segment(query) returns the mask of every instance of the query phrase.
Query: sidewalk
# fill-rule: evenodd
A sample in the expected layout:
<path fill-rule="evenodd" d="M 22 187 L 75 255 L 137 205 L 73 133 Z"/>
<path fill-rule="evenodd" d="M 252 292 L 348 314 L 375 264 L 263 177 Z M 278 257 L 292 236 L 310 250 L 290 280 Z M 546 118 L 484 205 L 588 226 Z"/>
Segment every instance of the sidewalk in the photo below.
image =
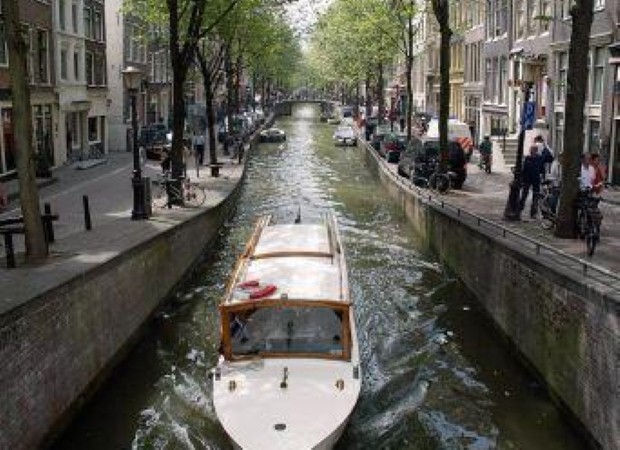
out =
<path fill-rule="evenodd" d="M 56 242 L 50 245 L 50 257 L 42 266 L 27 266 L 23 257 L 23 236 L 14 237 L 18 268 L 6 269 L 4 249 L 0 243 L 0 284 L 3 288 L 0 297 L 0 313 L 47 290 L 84 270 L 86 266 L 100 264 L 139 243 L 215 205 L 228 196 L 237 184 L 243 173 L 243 165 L 233 161 L 227 156 L 218 155 L 218 162 L 223 163 L 219 177 L 213 178 L 208 167 L 201 167 L 200 177 L 196 177 L 195 165 L 191 161 L 187 171 L 189 178 L 206 188 L 206 200 L 203 206 L 195 209 L 174 207 L 170 209 L 155 209 L 150 220 L 134 221 L 130 219 L 133 200 L 131 180 L 132 172 L 132 155 L 128 153 L 111 153 L 107 163 L 84 170 L 76 170 L 70 167 L 64 167 L 53 172 L 57 182 L 40 190 L 41 203 L 50 202 L 53 212 L 61 216 L 54 226 Z M 89 195 L 93 231 L 86 231 L 84 226 L 82 195 Z M 154 178 L 161 171 L 159 162 L 148 160 L 143 169 L 143 175 Z M 3 218 L 20 215 L 19 205 L 16 201 L 9 205 L 12 209 L 0 215 Z"/>
<path fill-rule="evenodd" d="M 452 190 L 448 193 L 437 198 L 441 200 L 512 230 L 537 241 L 615 273 L 620 273 L 620 193 L 616 190 L 606 190 L 603 194 L 604 201 L 599 205 L 604 217 L 601 229 L 601 240 L 596 249 L 595 254 L 591 257 L 587 257 L 585 241 L 576 239 L 561 239 L 554 236 L 552 231 L 544 230 L 541 225 L 539 219 L 530 219 L 528 214 L 530 198 L 526 204 L 526 209 L 520 222 L 511 222 L 503 220 L 503 213 L 506 205 L 512 173 L 503 172 L 488 174 L 484 173 L 474 164 L 469 164 L 467 179 L 462 190 Z M 397 165 L 389 163 L 390 170 L 396 173 Z"/>

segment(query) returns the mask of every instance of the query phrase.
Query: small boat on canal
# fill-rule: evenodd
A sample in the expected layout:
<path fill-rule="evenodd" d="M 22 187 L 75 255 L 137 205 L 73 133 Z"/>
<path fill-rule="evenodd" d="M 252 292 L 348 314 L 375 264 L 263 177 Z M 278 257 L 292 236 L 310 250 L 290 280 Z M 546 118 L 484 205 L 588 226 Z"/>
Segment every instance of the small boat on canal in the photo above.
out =
<path fill-rule="evenodd" d="M 321 223 L 275 224 L 270 216 L 261 217 L 233 273 L 224 298 L 219 307 L 221 319 L 221 353 L 217 366 L 212 370 L 214 407 L 219 420 L 237 449 L 328 449 L 333 447 L 341 435 L 356 404 L 361 389 L 361 372 L 353 306 L 350 296 L 344 251 L 333 214 L 326 214 Z"/>

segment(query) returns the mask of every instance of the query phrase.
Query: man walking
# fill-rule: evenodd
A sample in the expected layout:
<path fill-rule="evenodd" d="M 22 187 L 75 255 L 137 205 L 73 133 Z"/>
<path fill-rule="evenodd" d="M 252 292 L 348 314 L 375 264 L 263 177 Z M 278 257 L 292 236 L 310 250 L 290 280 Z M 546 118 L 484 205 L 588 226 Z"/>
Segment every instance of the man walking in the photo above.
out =
<path fill-rule="evenodd" d="M 197 156 L 198 164 L 203 165 L 205 145 L 205 139 L 203 134 L 201 133 L 194 135 L 193 144 L 195 155 Z"/>
<path fill-rule="evenodd" d="M 541 135 L 537 135 L 534 139 L 534 145 L 536 145 L 538 149 L 538 153 L 542 159 L 544 170 L 543 175 L 544 179 L 549 174 L 552 164 L 554 160 L 554 156 L 553 152 L 550 148 L 546 143 Z"/>
<path fill-rule="evenodd" d="M 532 196 L 530 212 L 530 217 L 535 218 L 538 211 L 538 203 L 540 192 L 541 180 L 544 170 L 543 159 L 538 153 L 538 147 L 534 145 L 530 147 L 530 154 L 524 159 L 522 170 L 522 189 L 519 207 L 520 211 L 523 211 L 531 187 L 532 190 Z"/>
<path fill-rule="evenodd" d="M 487 173 L 491 173 L 492 144 L 490 140 L 490 137 L 487 133 L 484 137 L 479 147 L 480 156 L 481 156 L 479 167 L 480 169 L 484 169 Z"/>

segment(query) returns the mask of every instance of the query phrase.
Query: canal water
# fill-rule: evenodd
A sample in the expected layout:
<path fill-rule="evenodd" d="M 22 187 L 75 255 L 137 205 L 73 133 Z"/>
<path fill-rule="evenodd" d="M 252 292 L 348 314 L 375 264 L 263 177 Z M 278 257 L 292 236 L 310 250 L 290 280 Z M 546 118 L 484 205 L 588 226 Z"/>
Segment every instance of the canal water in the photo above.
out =
<path fill-rule="evenodd" d="M 252 230 L 256 216 L 272 212 L 278 221 L 292 222 L 300 208 L 303 219 L 311 220 L 327 209 L 333 210 L 338 220 L 348 256 L 352 296 L 356 304 L 364 379 L 360 400 L 338 449 L 578 449 L 586 447 L 555 407 L 537 381 L 519 363 L 465 288 L 422 249 L 402 212 L 366 166 L 361 148 L 335 148 L 332 141 L 333 126 L 318 122 L 318 107 L 304 105 L 296 107 L 293 116 L 279 120 L 276 125 L 286 130 L 288 138 L 285 144 L 261 144 L 250 157 L 248 174 L 235 215 L 227 225 L 215 249 L 207 257 L 195 276 L 174 294 L 172 299 L 148 326 L 147 332 L 56 443 L 54 449 L 227 449 L 231 446 L 219 425 L 211 402 L 212 392 L 207 373 L 216 363 L 219 340 L 216 308 L 230 272 Z"/>

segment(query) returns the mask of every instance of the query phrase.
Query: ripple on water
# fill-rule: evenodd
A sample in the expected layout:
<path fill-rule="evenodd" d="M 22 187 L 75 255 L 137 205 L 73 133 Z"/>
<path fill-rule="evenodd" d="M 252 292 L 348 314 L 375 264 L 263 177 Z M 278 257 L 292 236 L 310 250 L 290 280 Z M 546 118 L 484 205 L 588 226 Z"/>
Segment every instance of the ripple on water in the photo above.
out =
<path fill-rule="evenodd" d="M 318 109 L 309 107 L 296 109 L 293 117 L 280 120 L 277 125 L 287 132 L 286 144 L 261 144 L 248 162 L 248 174 L 234 217 L 226 223 L 226 230 L 203 269 L 174 295 L 181 301 L 171 302 L 147 339 L 156 341 L 154 352 L 133 351 L 128 359 L 133 362 L 83 415 L 85 424 L 76 423 L 59 444 L 58 448 L 109 449 L 111 441 L 136 449 L 226 449 L 231 447 L 213 412 L 211 384 L 206 374 L 216 364 L 219 343 L 217 306 L 229 274 L 250 235 L 257 215 L 272 214 L 276 221 L 292 222 L 301 207 L 302 218 L 316 220 L 325 209 L 332 209 L 339 222 L 347 254 L 352 295 L 355 304 L 363 372 L 362 395 L 338 449 L 408 449 L 463 448 L 488 449 L 501 447 L 500 442 L 511 443 L 504 448 L 536 448 L 534 440 L 547 450 L 563 448 L 576 449 L 580 446 L 539 390 L 523 388 L 532 382 L 499 345 L 489 323 L 469 302 L 469 294 L 435 262 L 420 251 L 414 233 L 397 204 L 391 201 L 376 176 L 371 175 L 360 149 L 340 149 L 332 146 L 332 126 L 318 123 Z M 115 411 L 102 420 L 97 418 L 102 408 Z M 534 429 L 536 439 L 526 438 Z M 505 398 L 504 391 L 517 393 Z"/>

